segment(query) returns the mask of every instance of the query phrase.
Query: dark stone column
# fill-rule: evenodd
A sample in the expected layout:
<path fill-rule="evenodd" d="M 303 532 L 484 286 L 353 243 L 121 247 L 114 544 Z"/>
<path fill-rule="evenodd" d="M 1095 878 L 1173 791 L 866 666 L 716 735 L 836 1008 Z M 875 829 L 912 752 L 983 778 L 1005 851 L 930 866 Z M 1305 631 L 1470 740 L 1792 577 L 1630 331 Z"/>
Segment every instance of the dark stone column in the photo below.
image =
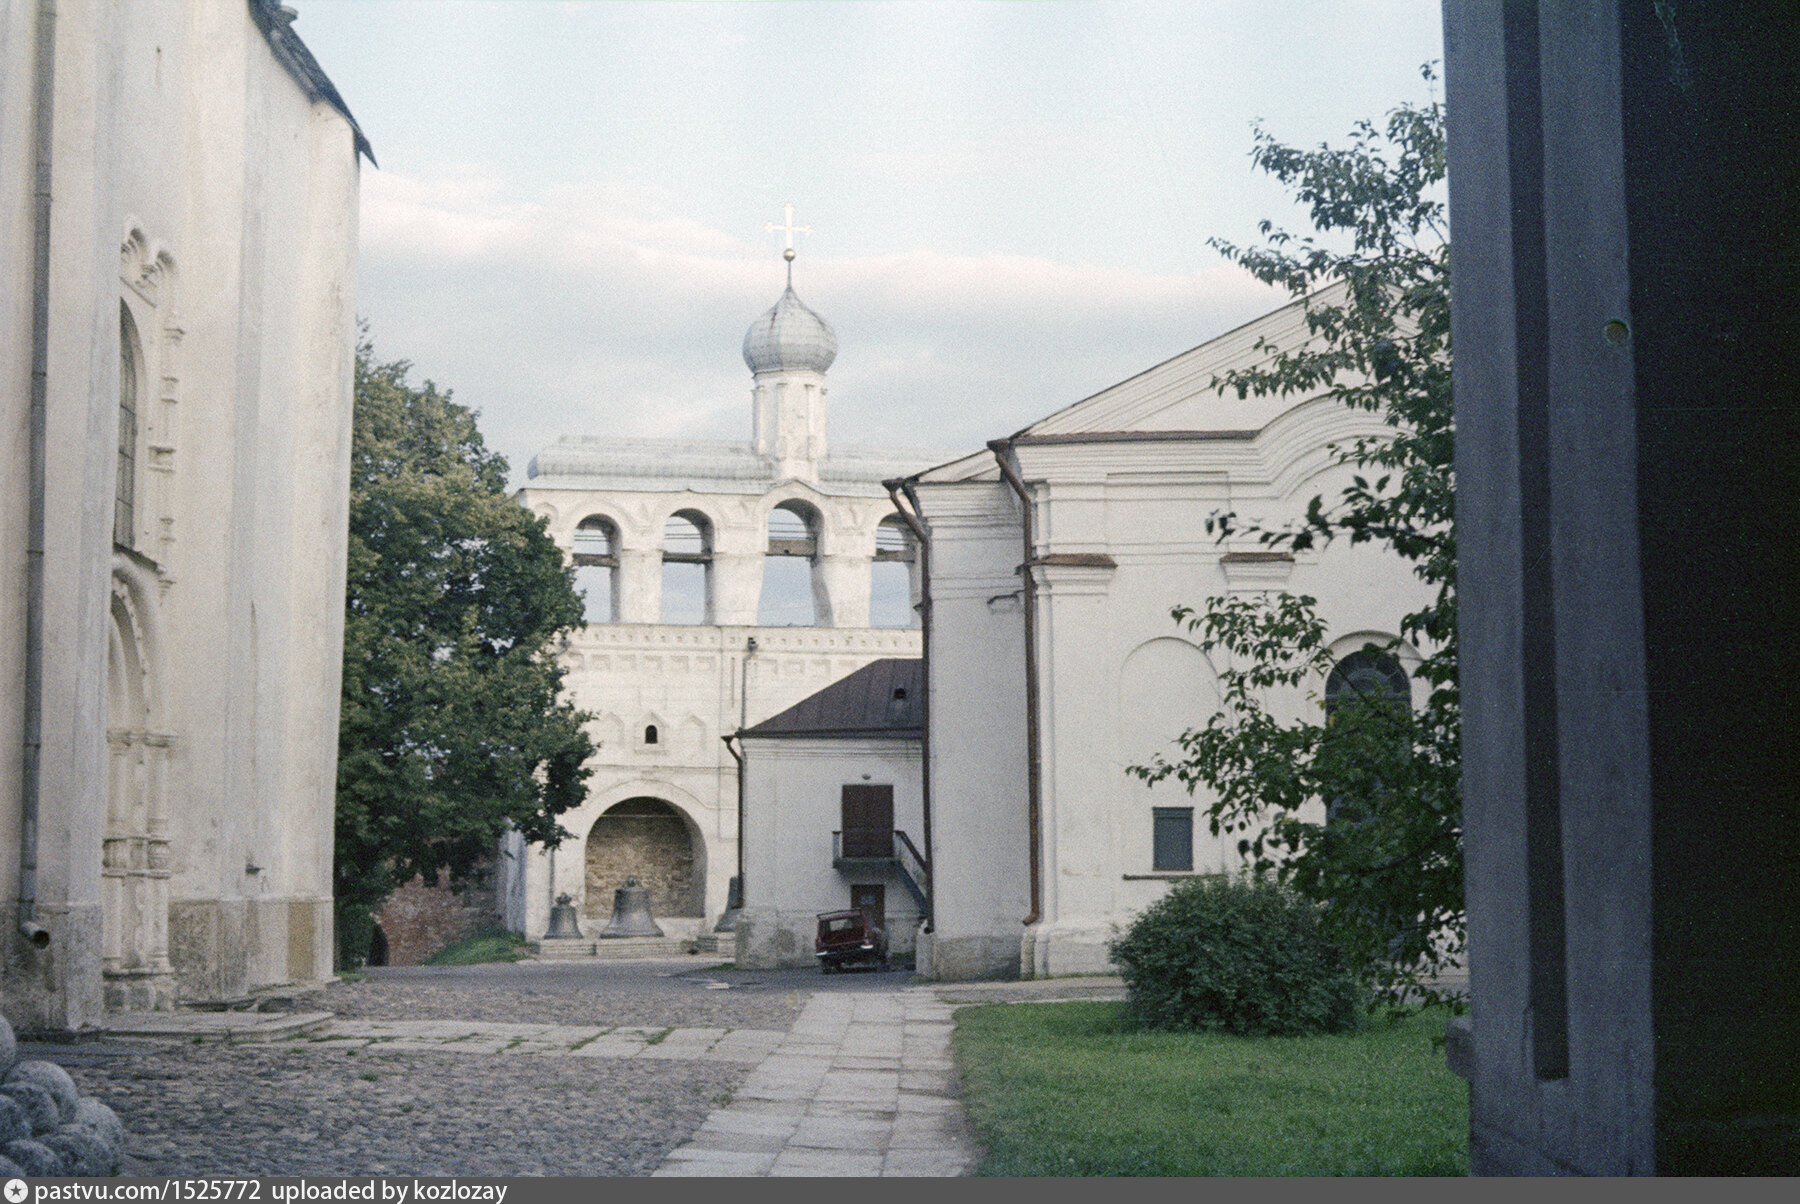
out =
<path fill-rule="evenodd" d="M 1800 1166 L 1800 806 L 1795 770 L 1800 741 L 1800 592 L 1800 98 L 1800 14 L 1791 3 L 1445 0 L 1454 266 L 1464 764 L 1473 1015 L 1470 1054 L 1472 1164 L 1478 1173 L 1794 1173 Z"/>

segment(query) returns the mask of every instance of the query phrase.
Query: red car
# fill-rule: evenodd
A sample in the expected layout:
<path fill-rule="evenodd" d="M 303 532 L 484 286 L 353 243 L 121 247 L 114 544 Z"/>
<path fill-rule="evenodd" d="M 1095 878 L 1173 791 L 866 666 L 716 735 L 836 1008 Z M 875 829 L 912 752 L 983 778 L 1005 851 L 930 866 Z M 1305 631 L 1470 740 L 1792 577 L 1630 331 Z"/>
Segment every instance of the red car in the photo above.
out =
<path fill-rule="evenodd" d="M 859 910 L 818 913 L 818 924 L 815 951 L 823 974 L 857 965 L 885 966 L 888 954 L 888 940 L 885 932 L 871 922 L 868 916 Z"/>

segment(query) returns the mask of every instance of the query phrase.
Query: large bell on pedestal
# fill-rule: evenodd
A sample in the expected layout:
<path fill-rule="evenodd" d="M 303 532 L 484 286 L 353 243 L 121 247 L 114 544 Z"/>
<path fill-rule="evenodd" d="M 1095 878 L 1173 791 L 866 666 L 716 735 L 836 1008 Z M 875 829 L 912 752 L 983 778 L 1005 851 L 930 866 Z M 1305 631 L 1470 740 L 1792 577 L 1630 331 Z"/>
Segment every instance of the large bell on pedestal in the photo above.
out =
<path fill-rule="evenodd" d="M 615 891 L 613 916 L 609 924 L 600 934 L 600 939 L 639 937 L 664 937 L 664 932 L 651 917 L 648 890 L 639 884 L 635 877 L 627 877 L 625 886 Z"/>

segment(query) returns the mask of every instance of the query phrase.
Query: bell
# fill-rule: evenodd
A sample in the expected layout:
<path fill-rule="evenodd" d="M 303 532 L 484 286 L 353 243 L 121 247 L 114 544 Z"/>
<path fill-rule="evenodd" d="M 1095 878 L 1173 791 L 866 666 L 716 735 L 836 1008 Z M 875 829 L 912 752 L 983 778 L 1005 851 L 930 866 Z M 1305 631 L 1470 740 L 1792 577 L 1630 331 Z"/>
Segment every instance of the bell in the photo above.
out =
<path fill-rule="evenodd" d="M 600 935 L 601 939 L 639 937 L 664 937 L 664 932 L 655 922 L 650 914 L 648 889 L 639 884 L 635 877 L 627 877 L 625 886 L 615 891 L 613 918 Z"/>
<path fill-rule="evenodd" d="M 560 938 L 581 939 L 583 934 L 579 931 L 577 912 L 568 893 L 558 895 L 556 903 L 551 910 L 546 939 L 556 939 Z"/>
<path fill-rule="evenodd" d="M 726 908 L 712 931 L 721 933 L 734 931 L 743 905 L 742 898 L 741 877 L 733 875 L 728 882 L 728 896 Z"/>

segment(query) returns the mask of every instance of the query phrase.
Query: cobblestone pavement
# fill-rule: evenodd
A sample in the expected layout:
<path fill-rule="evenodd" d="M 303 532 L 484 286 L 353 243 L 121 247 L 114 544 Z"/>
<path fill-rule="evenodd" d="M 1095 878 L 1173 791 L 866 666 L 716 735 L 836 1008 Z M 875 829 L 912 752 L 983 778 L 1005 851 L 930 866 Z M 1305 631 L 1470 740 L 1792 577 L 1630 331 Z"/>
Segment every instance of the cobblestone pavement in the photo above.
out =
<path fill-rule="evenodd" d="M 445 971 L 384 971 L 364 983 L 335 985 L 303 1006 L 340 1016 L 325 1027 L 288 1039 L 244 1044 L 102 1041 L 59 1047 L 79 1086 L 115 1108 L 128 1130 L 127 1175 L 231 1175 L 646 1176 L 741 1091 L 795 1090 L 792 1070 L 815 1064 L 824 1039 L 844 1046 L 852 1015 L 900 1037 L 891 1012 L 907 979 L 889 975 L 821 977 L 799 973 L 757 974 L 671 962 L 663 965 L 469 967 Z M 815 1116 L 866 1123 L 866 1100 L 840 1096 L 847 1079 L 821 1077 Z M 957 1112 L 953 1087 L 937 1081 L 913 1103 Z M 874 1173 L 842 1146 L 829 1157 L 846 1174 Z M 827 1131 L 801 1117 L 792 1126 L 796 1146 Z M 773 1172 L 790 1171 L 829 1147 L 806 1147 Z M 915 1149 L 913 1173 L 955 1173 L 948 1164 L 920 1162 Z M 768 1101 L 755 1094 L 746 1103 L 792 1109 L 796 1097 Z M 937 1023 L 948 1041 L 948 1011 Z"/>
<path fill-rule="evenodd" d="M 321 999 L 306 1001 L 305 1010 L 328 1010 L 341 1019 L 398 1020 L 441 1020 L 574 1025 L 785 1029 L 797 1018 L 816 982 L 785 974 L 757 975 L 693 965 L 692 960 L 613 965 L 546 963 L 440 968 L 412 968 L 375 971 L 366 982 L 334 984 Z"/>
<path fill-rule="evenodd" d="M 117 1110 L 128 1132 L 126 1175 L 245 1175 L 646 1176 L 740 1084 L 748 1067 L 715 1061 L 502 1057 L 331 1047 L 301 1040 L 254 1045 L 153 1046 L 137 1053 L 70 1069 L 81 1089 Z"/>

